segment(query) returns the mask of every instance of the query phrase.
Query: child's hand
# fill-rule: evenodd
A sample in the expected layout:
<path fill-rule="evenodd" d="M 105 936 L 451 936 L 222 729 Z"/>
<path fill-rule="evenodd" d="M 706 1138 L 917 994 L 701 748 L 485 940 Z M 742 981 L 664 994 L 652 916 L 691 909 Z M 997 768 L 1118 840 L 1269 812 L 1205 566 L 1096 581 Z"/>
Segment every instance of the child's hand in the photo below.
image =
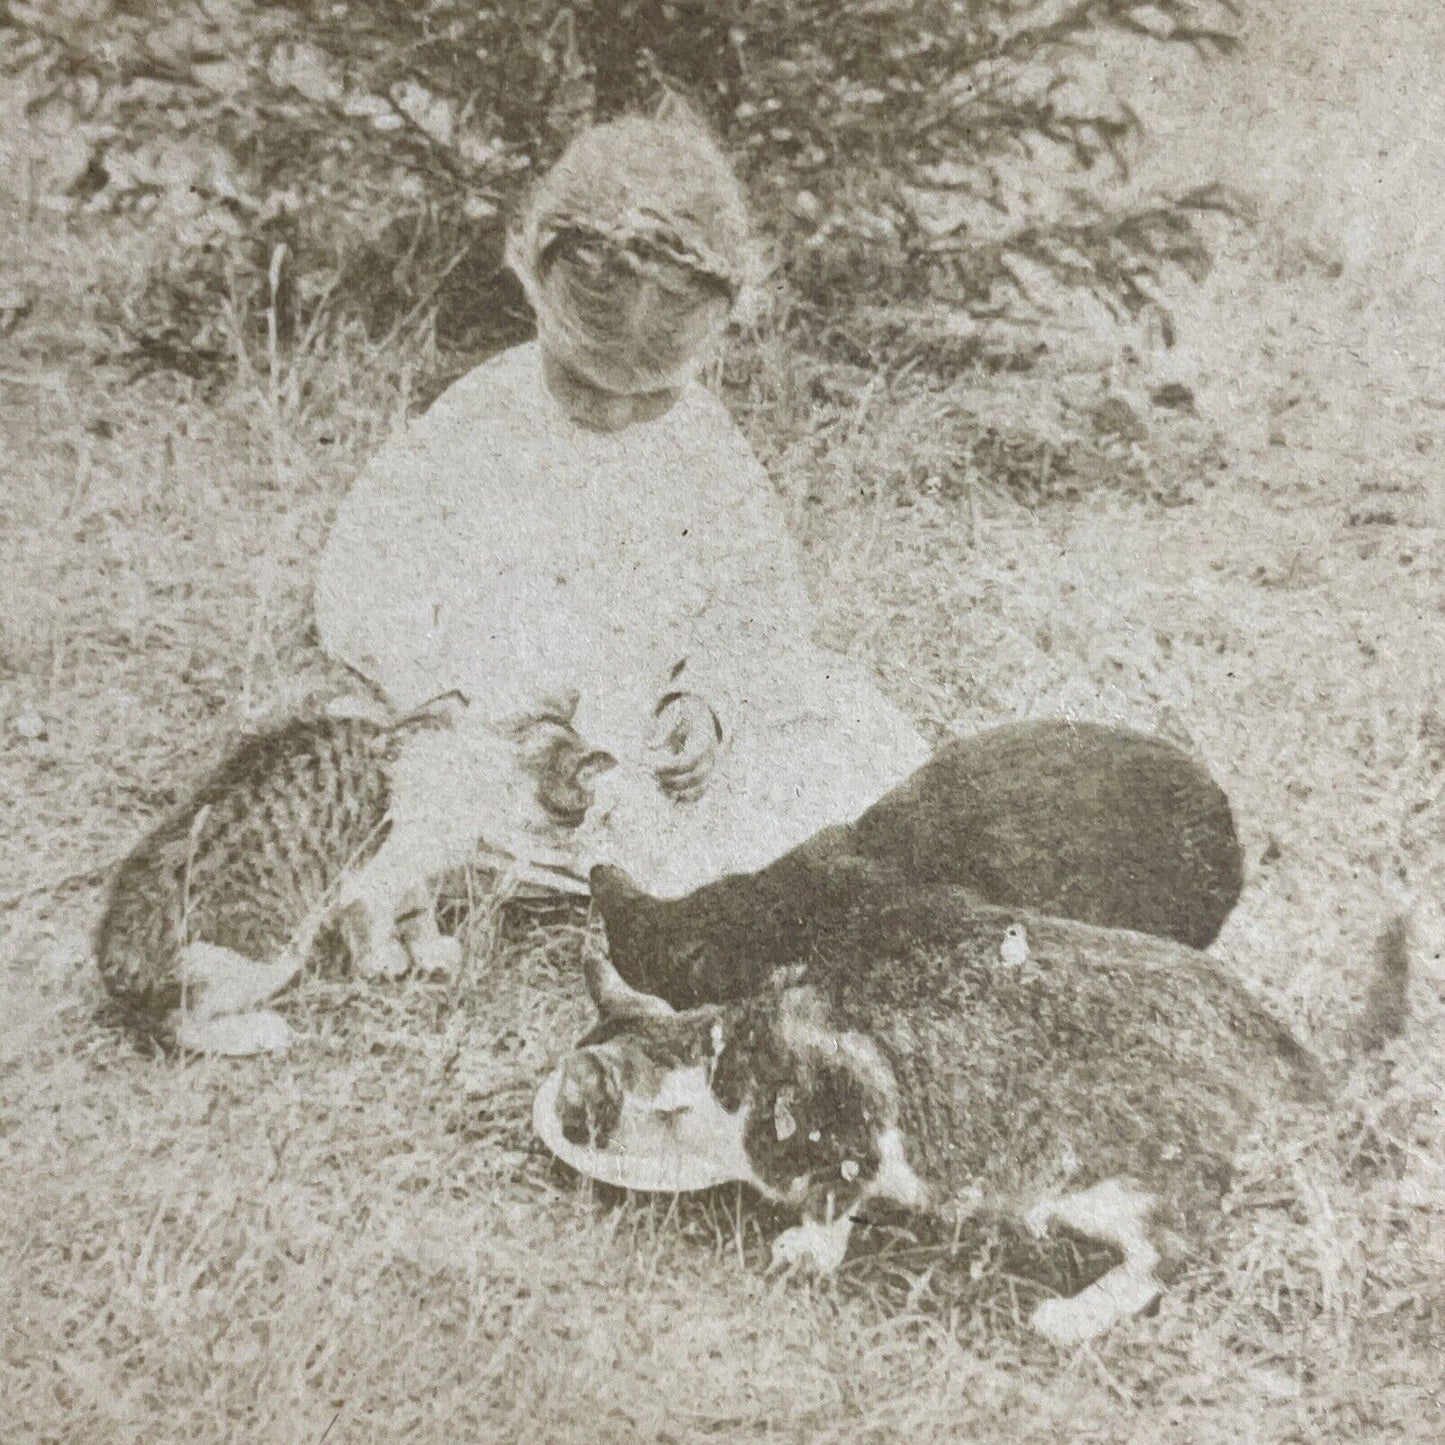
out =
<path fill-rule="evenodd" d="M 714 768 L 721 743 L 721 727 L 712 708 L 695 693 L 676 693 L 665 696 L 657 709 L 658 727 L 649 745 L 649 750 L 662 755 L 653 769 L 664 792 L 676 801 L 692 801 L 703 794 Z"/>

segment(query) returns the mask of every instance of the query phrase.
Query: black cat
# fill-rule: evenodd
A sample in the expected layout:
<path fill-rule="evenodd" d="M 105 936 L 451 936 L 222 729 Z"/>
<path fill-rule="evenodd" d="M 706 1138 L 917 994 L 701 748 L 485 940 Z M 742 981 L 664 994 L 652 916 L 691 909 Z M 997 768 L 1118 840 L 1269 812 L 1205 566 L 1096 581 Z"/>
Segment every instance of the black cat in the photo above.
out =
<path fill-rule="evenodd" d="M 677 900 L 660 900 L 640 892 L 620 869 L 603 866 L 591 871 L 592 894 L 606 925 L 611 963 L 629 986 L 681 1008 L 742 997 L 757 989 L 776 966 L 807 958 L 863 928 L 873 950 L 890 948 L 879 907 L 901 887 L 944 884 L 967 890 L 978 902 L 1151 934 L 1202 949 L 1215 939 L 1242 888 L 1242 856 L 1228 799 L 1201 764 L 1163 740 L 1116 727 L 1048 721 L 1012 724 L 953 742 L 851 824 L 825 830 L 759 872 L 729 876 Z"/>

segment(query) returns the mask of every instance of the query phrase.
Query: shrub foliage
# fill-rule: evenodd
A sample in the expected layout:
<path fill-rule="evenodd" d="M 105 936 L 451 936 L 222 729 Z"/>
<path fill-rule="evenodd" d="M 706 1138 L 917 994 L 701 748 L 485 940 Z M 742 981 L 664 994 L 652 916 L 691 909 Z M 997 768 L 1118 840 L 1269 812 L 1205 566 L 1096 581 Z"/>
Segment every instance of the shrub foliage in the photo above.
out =
<path fill-rule="evenodd" d="M 1126 316 L 1153 306 L 1162 270 L 1207 266 L 1200 214 L 1229 204 L 1216 190 L 1113 206 L 1085 181 L 1122 172 L 1137 120 L 1102 78 L 1098 45 L 1115 38 L 1215 53 L 1234 45 L 1227 0 L 591 0 L 7 0 L 0 4 L 0 65 L 24 78 L 38 120 L 85 140 L 67 185 L 75 209 L 134 215 L 159 236 L 147 285 L 116 300 L 116 320 L 138 355 L 200 371 L 227 352 L 225 325 L 257 326 L 269 307 L 283 343 L 341 320 L 362 321 L 374 338 L 435 319 L 440 342 L 475 352 L 523 334 L 527 317 L 500 260 L 505 219 L 528 183 L 580 126 L 680 89 L 707 115 L 746 176 L 795 316 L 817 343 L 874 352 L 887 335 L 869 318 L 942 300 L 975 317 L 1025 317 L 1038 311 L 1041 284 L 1086 289 Z"/>

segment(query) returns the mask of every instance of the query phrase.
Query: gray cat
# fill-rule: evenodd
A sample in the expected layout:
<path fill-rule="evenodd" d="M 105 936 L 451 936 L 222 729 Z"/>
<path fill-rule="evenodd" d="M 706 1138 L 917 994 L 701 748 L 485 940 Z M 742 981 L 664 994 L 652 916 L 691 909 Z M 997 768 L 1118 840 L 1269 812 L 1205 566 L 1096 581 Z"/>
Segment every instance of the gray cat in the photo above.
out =
<path fill-rule="evenodd" d="M 285 1048 L 290 1032 L 278 1014 L 261 1007 L 297 977 L 323 924 L 336 920 L 358 972 L 395 977 L 410 968 L 451 971 L 460 959 L 458 942 L 439 935 L 425 886 L 441 872 L 473 858 L 478 840 L 476 794 L 488 795 L 494 824 L 500 795 L 517 826 L 533 836 L 576 828 L 591 802 L 590 779 L 613 762 L 609 755 L 588 751 L 570 724 L 570 708 L 494 730 L 469 724 L 453 710 L 431 706 L 397 721 L 358 717 L 298 718 L 242 742 L 181 806 L 155 828 L 119 865 L 97 934 L 96 955 L 103 980 L 135 1030 L 163 1046 L 238 1055 Z"/>

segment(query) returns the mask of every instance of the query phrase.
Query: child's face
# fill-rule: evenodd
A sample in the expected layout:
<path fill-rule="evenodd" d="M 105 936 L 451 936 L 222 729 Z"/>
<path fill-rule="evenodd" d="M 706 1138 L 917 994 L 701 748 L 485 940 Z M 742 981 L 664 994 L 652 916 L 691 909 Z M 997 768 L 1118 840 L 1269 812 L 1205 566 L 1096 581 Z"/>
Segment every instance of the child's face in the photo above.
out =
<path fill-rule="evenodd" d="M 733 298 L 725 285 L 662 254 L 633 246 L 624 250 L 607 241 L 573 233 L 558 238 L 544 253 L 536 286 L 539 342 L 555 366 L 610 398 L 652 399 L 642 410 L 657 414 L 656 400 L 666 395 L 668 406 L 692 375 L 705 350 L 725 326 Z M 603 407 L 606 412 L 630 412 L 636 408 Z"/>

